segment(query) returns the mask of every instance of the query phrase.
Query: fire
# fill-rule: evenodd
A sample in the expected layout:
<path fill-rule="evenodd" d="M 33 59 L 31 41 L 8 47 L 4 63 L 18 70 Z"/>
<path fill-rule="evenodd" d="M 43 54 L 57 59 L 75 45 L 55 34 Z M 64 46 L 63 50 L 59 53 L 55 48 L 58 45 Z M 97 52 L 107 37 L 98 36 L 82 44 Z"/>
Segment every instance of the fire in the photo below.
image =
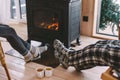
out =
<path fill-rule="evenodd" d="M 58 23 L 54 23 L 50 25 L 48 25 L 48 29 L 57 30 L 58 30 Z"/>

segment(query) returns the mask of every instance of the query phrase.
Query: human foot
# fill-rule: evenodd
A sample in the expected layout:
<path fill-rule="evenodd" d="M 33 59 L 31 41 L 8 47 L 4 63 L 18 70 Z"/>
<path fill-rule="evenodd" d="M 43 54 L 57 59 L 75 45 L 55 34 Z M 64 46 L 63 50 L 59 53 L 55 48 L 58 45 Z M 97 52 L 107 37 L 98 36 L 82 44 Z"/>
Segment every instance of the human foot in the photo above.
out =
<path fill-rule="evenodd" d="M 25 62 L 27 63 L 31 61 L 32 58 L 33 60 L 33 56 L 29 50 L 26 55 L 24 57 Z"/>
<path fill-rule="evenodd" d="M 53 46 L 55 50 L 54 53 L 55 57 L 58 58 L 60 63 L 62 64 L 63 68 L 67 69 L 69 67 L 68 62 L 68 58 L 66 54 L 67 54 L 68 50 L 63 44 L 63 43 L 56 39 L 57 40 L 54 40 Z"/>
<path fill-rule="evenodd" d="M 55 49 L 54 54 L 57 59 L 59 59 L 59 61 L 62 65 L 63 68 L 67 69 L 69 67 L 68 62 L 68 57 L 67 59 L 66 55 L 62 55 L 62 53 L 61 53 L 56 50 Z"/>
<path fill-rule="evenodd" d="M 32 46 L 31 52 L 33 56 L 33 60 L 32 58 L 31 61 L 36 60 L 40 58 L 41 58 L 41 54 L 46 51 L 47 51 L 48 47 L 46 46 L 42 46 L 36 47 Z"/>
<path fill-rule="evenodd" d="M 57 39 L 55 39 L 53 45 L 54 49 L 58 51 L 58 52 L 62 52 L 62 54 L 66 54 L 66 49 L 67 49 L 63 44 L 62 42 Z"/>
<path fill-rule="evenodd" d="M 58 51 L 60 53 L 62 54 L 60 55 L 66 55 L 68 57 L 70 57 L 68 56 L 76 50 L 71 50 L 65 47 L 62 42 L 57 39 L 55 39 L 53 45 L 54 49 Z"/>

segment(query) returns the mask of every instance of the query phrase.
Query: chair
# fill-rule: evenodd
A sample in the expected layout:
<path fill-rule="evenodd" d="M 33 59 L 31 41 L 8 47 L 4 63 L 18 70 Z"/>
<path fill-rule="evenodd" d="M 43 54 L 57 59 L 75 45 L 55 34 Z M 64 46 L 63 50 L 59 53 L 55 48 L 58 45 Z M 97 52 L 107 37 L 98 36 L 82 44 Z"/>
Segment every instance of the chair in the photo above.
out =
<path fill-rule="evenodd" d="M 5 57 L 1 43 L 1 40 L 0 43 L 0 59 L 1 63 L 5 70 L 8 78 L 8 80 L 12 80 L 11 79 L 7 66 L 5 61 Z"/>
<path fill-rule="evenodd" d="M 111 75 L 113 74 L 112 69 L 110 66 L 103 74 L 102 72 L 101 79 L 104 80 L 118 80 L 115 76 Z"/>

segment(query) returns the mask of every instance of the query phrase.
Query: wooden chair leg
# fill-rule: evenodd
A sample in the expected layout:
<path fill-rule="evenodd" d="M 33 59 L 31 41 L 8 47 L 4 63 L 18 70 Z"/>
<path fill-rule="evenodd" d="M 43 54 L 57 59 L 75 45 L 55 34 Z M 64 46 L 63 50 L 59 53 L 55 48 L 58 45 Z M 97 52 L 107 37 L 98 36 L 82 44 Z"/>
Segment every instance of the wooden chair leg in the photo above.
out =
<path fill-rule="evenodd" d="M 5 70 L 8 78 L 8 80 L 11 80 L 11 78 L 6 64 L 5 59 L 4 57 L 1 61 L 1 63 Z"/>
<path fill-rule="evenodd" d="M 12 80 L 11 79 L 7 66 L 5 61 L 5 57 L 2 46 L 1 45 L 1 41 L 0 43 L 0 57 L 1 63 L 5 70 L 8 78 L 8 80 Z"/>

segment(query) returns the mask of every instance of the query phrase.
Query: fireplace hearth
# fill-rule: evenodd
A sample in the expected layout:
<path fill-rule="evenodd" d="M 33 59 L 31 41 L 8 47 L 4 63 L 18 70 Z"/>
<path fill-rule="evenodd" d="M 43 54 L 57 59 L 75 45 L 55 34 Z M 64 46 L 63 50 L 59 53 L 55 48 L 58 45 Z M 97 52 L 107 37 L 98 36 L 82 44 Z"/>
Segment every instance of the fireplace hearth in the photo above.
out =
<path fill-rule="evenodd" d="M 55 38 L 60 40 L 64 43 L 66 47 L 70 47 L 72 41 L 76 39 L 76 42 L 79 43 L 80 31 L 80 18 L 81 4 L 81 0 L 26 0 L 27 16 L 28 34 L 28 41 L 33 40 L 40 41 L 40 42 L 52 44 Z"/>

